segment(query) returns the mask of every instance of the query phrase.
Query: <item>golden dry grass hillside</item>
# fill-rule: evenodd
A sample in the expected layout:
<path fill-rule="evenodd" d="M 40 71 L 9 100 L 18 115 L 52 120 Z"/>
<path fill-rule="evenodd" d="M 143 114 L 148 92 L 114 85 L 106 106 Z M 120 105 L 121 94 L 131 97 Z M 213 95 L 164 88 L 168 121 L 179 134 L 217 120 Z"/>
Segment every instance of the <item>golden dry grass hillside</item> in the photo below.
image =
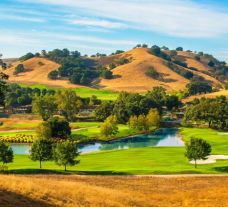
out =
<path fill-rule="evenodd" d="M 18 61 L 13 63 L 12 66 L 5 71 L 6 74 L 9 75 L 9 81 L 12 82 L 28 84 L 43 84 L 51 86 L 56 86 L 60 87 L 69 88 L 80 87 L 80 86 L 72 84 L 67 80 L 52 80 L 48 79 L 48 73 L 59 68 L 59 64 L 47 59 L 38 57 L 33 57 L 35 58 L 32 58 L 22 62 Z M 13 75 L 15 68 L 18 64 L 23 64 L 26 70 L 26 71 L 17 75 Z"/>
<path fill-rule="evenodd" d="M 205 98 L 215 98 L 221 96 L 223 96 L 228 97 L 228 90 L 222 90 L 220 91 L 206 94 L 202 94 L 188 97 L 183 100 L 185 103 L 188 102 L 189 102 L 197 98 L 199 98 L 199 99 L 204 97 Z"/>
<path fill-rule="evenodd" d="M 144 48 L 138 48 L 118 55 L 118 59 L 119 58 L 126 58 L 130 59 L 130 63 L 123 65 L 119 66 L 112 70 L 116 78 L 109 80 L 105 79 L 101 79 L 100 86 L 104 88 L 118 91 L 143 92 L 150 90 L 156 86 L 161 86 L 165 88 L 169 91 L 176 91 L 183 90 L 189 82 L 189 80 L 183 77 L 175 72 L 165 65 L 164 60 L 158 57 L 151 54 L 148 49 Z M 203 77 L 207 80 L 212 82 L 214 86 L 222 85 L 219 81 L 212 77 L 204 73 L 197 71 L 191 71 L 195 74 L 199 75 Z M 145 73 L 152 67 L 163 76 L 163 80 L 158 80 L 148 76 Z M 198 62 L 198 66 L 193 60 L 193 58 L 182 58 L 192 67 L 197 67 L 200 65 L 200 69 L 207 70 L 207 68 L 202 66 Z M 117 57 L 113 56 L 112 60 L 116 59 Z M 104 63 L 104 57 L 101 63 Z M 181 57 L 184 55 L 180 53 Z M 106 64 L 111 63 L 107 61 Z M 192 61 L 189 64 L 190 59 Z"/>
<path fill-rule="evenodd" d="M 149 49 L 145 48 L 137 48 L 120 54 L 103 57 L 90 58 L 88 59 L 94 61 L 96 65 L 108 66 L 110 63 L 114 63 L 122 58 L 127 58 L 130 62 L 124 65 L 120 65 L 112 70 L 114 75 L 114 79 L 105 79 L 101 78 L 94 81 L 91 87 L 95 87 L 117 91 L 139 92 L 139 93 L 148 91 L 157 86 L 161 86 L 165 88 L 169 91 L 176 91 L 183 90 L 190 81 L 169 68 L 165 62 L 165 60 L 150 53 Z M 58 86 L 67 88 L 82 87 L 84 86 L 72 84 L 67 80 L 48 80 L 48 73 L 59 68 L 59 64 L 47 59 L 38 57 L 35 57 L 25 61 L 12 63 L 12 66 L 5 71 L 8 76 L 9 74 L 9 81 L 27 84 L 43 84 L 51 86 Z M 178 52 L 177 58 L 189 65 L 187 66 L 197 68 L 197 72 L 192 70 L 178 66 L 180 69 L 187 70 L 211 82 L 215 86 L 222 86 L 222 83 L 206 73 L 209 71 L 208 66 L 202 62 L 196 60 L 193 53 L 187 52 Z M 158 79 L 153 78 L 146 75 L 146 72 L 151 69 L 152 68 L 158 72 L 162 78 Z M 23 64 L 26 69 L 26 71 L 17 75 L 13 75 L 15 68 L 19 64 Z"/>
<path fill-rule="evenodd" d="M 24 176 L 0 175 L 0 206 L 9 207 L 50 207 L 54 206 L 59 207 L 99 207 L 103 206 L 108 207 L 191 207 L 224 207 L 228 206 L 228 193 L 227 189 L 228 181 L 228 176 L 199 176 L 201 177 L 187 176 L 137 177 L 125 176 L 64 176 L 58 175 L 34 176 Z"/>

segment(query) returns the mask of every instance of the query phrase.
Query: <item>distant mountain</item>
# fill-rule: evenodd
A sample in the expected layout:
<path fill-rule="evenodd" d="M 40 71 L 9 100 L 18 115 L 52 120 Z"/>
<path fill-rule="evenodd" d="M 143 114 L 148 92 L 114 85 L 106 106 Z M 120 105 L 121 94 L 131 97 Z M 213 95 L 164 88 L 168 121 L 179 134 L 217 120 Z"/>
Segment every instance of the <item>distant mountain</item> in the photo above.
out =
<path fill-rule="evenodd" d="M 17 61 L 18 58 L 7 58 L 3 59 L 3 62 L 7 64 L 8 66 L 13 63 Z"/>

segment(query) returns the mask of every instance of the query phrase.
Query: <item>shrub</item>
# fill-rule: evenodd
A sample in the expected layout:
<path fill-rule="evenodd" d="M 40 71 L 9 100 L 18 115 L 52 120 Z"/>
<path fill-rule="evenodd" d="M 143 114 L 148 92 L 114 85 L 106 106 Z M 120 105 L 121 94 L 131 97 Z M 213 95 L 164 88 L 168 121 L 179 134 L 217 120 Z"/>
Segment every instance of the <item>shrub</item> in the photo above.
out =
<path fill-rule="evenodd" d="M 176 60 L 172 62 L 174 62 L 174 63 L 183 67 L 187 68 L 187 64 L 185 62 L 181 62 L 181 61 Z"/>
<path fill-rule="evenodd" d="M 25 71 L 24 65 L 22 64 L 18 64 L 20 65 L 17 65 L 13 73 L 15 75 L 16 75 L 20 73 Z"/>
<path fill-rule="evenodd" d="M 208 66 L 213 67 L 215 66 L 215 63 L 213 61 L 209 61 L 208 64 Z"/>
<path fill-rule="evenodd" d="M 146 71 L 146 75 L 155 79 L 159 79 L 160 78 L 160 74 L 152 67 L 151 67 Z"/>
<path fill-rule="evenodd" d="M 122 58 L 116 61 L 117 66 L 118 65 L 123 65 L 129 63 L 129 60 L 126 58 Z"/>
<path fill-rule="evenodd" d="M 102 77 L 106 79 L 112 79 L 113 78 L 113 74 L 112 71 L 108 70 L 102 70 L 101 74 L 101 78 Z"/>
<path fill-rule="evenodd" d="M 48 78 L 52 80 L 54 80 L 58 79 L 58 76 L 59 74 L 57 70 L 53 70 L 55 71 L 51 71 L 48 75 Z"/>
<path fill-rule="evenodd" d="M 116 68 L 116 64 L 115 63 L 111 63 L 110 65 L 109 63 L 109 69 L 111 70 L 115 68 Z"/>
<path fill-rule="evenodd" d="M 25 61 L 34 57 L 36 56 L 32 53 L 27 53 L 27 54 L 19 58 L 20 61 Z"/>
<path fill-rule="evenodd" d="M 33 143 L 34 139 L 35 141 L 35 136 L 31 135 L 19 134 L 17 134 L 13 136 L 6 135 L 4 136 L 0 136 L 0 139 L 5 142 L 10 143 Z"/>
<path fill-rule="evenodd" d="M 176 51 L 183 51 L 183 47 L 178 47 L 177 46 Z"/>

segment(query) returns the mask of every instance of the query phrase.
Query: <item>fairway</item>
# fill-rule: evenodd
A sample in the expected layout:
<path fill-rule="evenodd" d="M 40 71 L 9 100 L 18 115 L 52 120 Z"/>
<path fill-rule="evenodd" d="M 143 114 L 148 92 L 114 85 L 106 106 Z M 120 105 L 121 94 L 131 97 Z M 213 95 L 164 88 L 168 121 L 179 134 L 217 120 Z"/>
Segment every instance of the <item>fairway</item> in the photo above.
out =
<path fill-rule="evenodd" d="M 72 132 L 72 137 L 75 138 L 79 136 L 83 136 L 87 138 L 88 139 L 104 140 L 108 140 L 120 138 L 127 137 L 133 135 L 137 133 L 136 131 L 129 128 L 129 126 L 121 124 L 118 125 L 118 130 L 119 130 L 117 134 L 116 134 L 111 137 L 105 137 L 101 136 L 100 129 L 100 127 L 101 123 L 97 123 L 97 125 L 96 126 L 91 124 L 91 126 L 85 124 L 85 128 L 81 127 L 82 129 L 77 130 Z"/>
<path fill-rule="evenodd" d="M 180 133 L 182 136 L 184 141 L 188 141 L 191 137 L 200 138 L 205 140 L 211 144 L 212 146 L 212 154 L 221 154 L 228 155 L 228 133 L 221 132 L 211 129 L 193 128 L 181 128 Z"/>
<path fill-rule="evenodd" d="M 195 169 L 193 165 L 189 164 L 187 159 L 184 156 L 185 149 L 181 147 L 150 147 L 144 148 L 110 151 L 106 151 L 97 153 L 84 154 L 79 157 L 80 163 L 73 167 L 68 167 L 69 173 L 90 174 L 124 174 L 128 175 L 139 174 L 177 174 L 200 173 L 206 173 L 210 174 L 217 173 L 228 173 L 228 161 L 218 161 L 214 164 L 202 165 Z M 39 173 L 38 167 L 40 163 L 31 161 L 26 155 L 16 155 L 13 163 L 9 165 L 9 169 L 11 173 L 27 174 L 28 173 Z M 54 172 L 63 172 L 63 168 L 56 165 L 52 162 L 44 162 L 43 165 L 44 173 L 47 170 Z"/>
<path fill-rule="evenodd" d="M 128 175 L 141 174 L 175 174 L 202 173 L 209 174 L 228 173 L 228 160 L 220 160 L 213 164 L 199 165 L 196 170 L 193 165 L 189 164 L 188 160 L 184 155 L 185 151 L 185 147 L 146 147 L 144 148 L 140 148 L 121 150 L 108 151 L 96 152 L 98 153 L 83 154 L 79 156 L 80 163 L 73 167 L 68 167 L 69 173 L 90 174 L 124 174 Z M 228 135 L 222 135 L 217 131 L 209 129 L 181 128 L 181 133 L 185 141 L 188 141 L 190 137 L 195 136 L 193 137 L 203 138 L 212 144 L 212 154 L 228 154 L 227 148 L 228 144 Z M 38 168 L 39 164 L 30 160 L 28 156 L 24 155 L 16 155 L 13 163 L 9 164 L 9 169 L 11 173 L 29 173 L 46 172 L 46 170 L 54 172 L 59 172 L 63 173 L 63 168 L 56 165 L 52 162 L 44 162 L 43 167 L 44 171 L 39 171 Z"/>
<path fill-rule="evenodd" d="M 79 88 L 73 88 L 70 90 L 74 90 L 77 94 L 79 96 L 82 98 L 88 98 L 94 95 L 95 96 L 99 99 L 102 100 L 116 100 L 119 94 L 120 93 L 109 90 L 95 89 L 87 87 L 81 87 Z M 33 85 L 27 84 L 18 84 L 22 87 L 37 88 L 38 88 L 41 90 L 45 89 L 62 90 L 66 90 L 65 88 L 57 87 L 50 86 L 42 84 L 31 84 Z"/>

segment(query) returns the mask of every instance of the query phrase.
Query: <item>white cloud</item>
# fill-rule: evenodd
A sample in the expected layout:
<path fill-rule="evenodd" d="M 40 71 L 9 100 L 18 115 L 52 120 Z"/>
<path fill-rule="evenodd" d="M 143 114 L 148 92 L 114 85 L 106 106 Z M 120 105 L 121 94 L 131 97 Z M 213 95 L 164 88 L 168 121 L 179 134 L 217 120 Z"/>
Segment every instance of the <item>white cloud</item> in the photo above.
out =
<path fill-rule="evenodd" d="M 126 27 L 126 25 L 122 23 L 109 21 L 102 19 L 93 19 L 87 18 L 84 18 L 80 19 L 74 20 L 73 19 L 72 24 L 78 25 L 85 26 L 100 27 L 110 29 L 117 29 Z"/>
<path fill-rule="evenodd" d="M 29 17 L 17 15 L 7 14 L 1 13 L 0 16 L 1 20 L 6 20 L 21 21 L 32 22 L 37 23 L 41 23 L 45 22 L 45 19 L 41 18 L 31 17 L 31 16 Z"/>
<path fill-rule="evenodd" d="M 219 51 L 217 52 L 212 52 L 215 56 L 221 60 L 224 60 L 228 62 L 228 51 Z"/>
<path fill-rule="evenodd" d="M 64 40 L 71 41 L 89 42 L 99 44 L 116 45 L 131 45 L 131 46 L 136 44 L 138 42 L 134 41 L 124 40 L 113 39 L 101 38 L 93 36 L 88 36 L 82 35 L 84 36 L 76 35 L 58 34 L 59 35 L 53 34 L 52 33 L 53 37 Z M 48 36 L 50 35 L 49 33 Z"/>
<path fill-rule="evenodd" d="M 92 36 L 72 35 L 64 33 L 58 33 L 41 31 L 37 32 L 36 30 L 26 31 L 19 31 L 13 32 L 9 30 L 0 30 L 0 44 L 4 50 L 0 52 L 9 57 L 18 56 L 22 55 L 27 52 L 31 51 L 32 52 L 37 52 L 43 50 L 41 49 L 51 50 L 55 48 L 68 48 L 74 50 L 75 49 L 88 54 L 93 54 L 97 52 L 101 52 L 109 53 L 117 49 L 115 45 L 121 45 L 121 49 L 130 48 L 137 43 L 136 42 L 127 40 L 112 39 L 102 38 Z M 4 48 L 13 48 L 13 51 L 10 52 Z"/>
<path fill-rule="evenodd" d="M 174 36 L 181 37 L 214 37 L 226 34 L 228 33 L 228 25 L 224 23 L 228 21 L 228 13 L 217 11 L 207 5 L 203 5 L 189 0 L 126 0 L 73 0 L 37 0 L 36 2 L 41 3 L 65 6 L 72 9 L 73 8 L 78 11 L 79 9 L 89 16 L 95 16 L 93 17 L 104 19 L 104 18 L 115 19 L 115 21 L 127 22 L 127 25 L 138 29 L 158 32 Z M 92 24 L 95 26 L 108 26 L 112 25 L 111 22 L 104 22 L 99 25 L 97 21 L 81 20 L 80 24 Z M 22 0 L 20 1 L 34 2 L 30 0 Z"/>

